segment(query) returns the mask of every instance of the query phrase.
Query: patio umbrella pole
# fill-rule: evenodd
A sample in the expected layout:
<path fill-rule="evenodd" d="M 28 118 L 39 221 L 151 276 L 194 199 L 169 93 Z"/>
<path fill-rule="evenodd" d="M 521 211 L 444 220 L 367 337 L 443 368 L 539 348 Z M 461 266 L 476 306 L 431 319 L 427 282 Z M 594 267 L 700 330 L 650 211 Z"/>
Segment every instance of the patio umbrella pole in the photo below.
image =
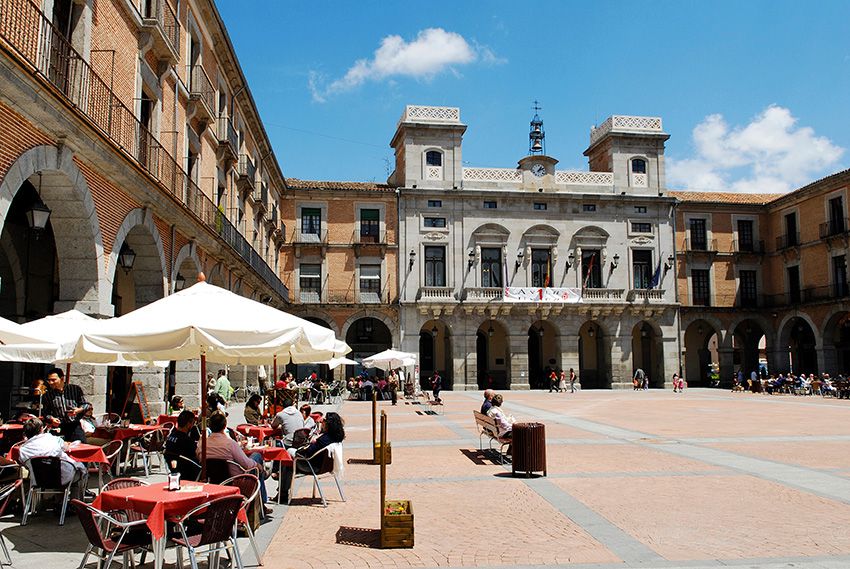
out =
<path fill-rule="evenodd" d="M 278 379 L 277 364 L 277 359 L 275 354 L 273 361 L 273 378 L 272 383 L 275 385 Z"/>
<path fill-rule="evenodd" d="M 66 383 L 70 383 L 70 372 L 71 366 L 70 361 L 66 363 L 65 377 L 65 381 Z"/>
<path fill-rule="evenodd" d="M 202 471 L 201 472 L 201 480 L 206 480 L 206 458 L 207 436 L 206 422 L 207 410 L 207 401 L 205 381 L 206 381 L 206 360 L 205 353 L 202 352 L 200 358 L 200 370 L 202 387 L 201 392 L 202 396 L 201 417 L 201 441 L 202 445 L 201 462 Z"/>

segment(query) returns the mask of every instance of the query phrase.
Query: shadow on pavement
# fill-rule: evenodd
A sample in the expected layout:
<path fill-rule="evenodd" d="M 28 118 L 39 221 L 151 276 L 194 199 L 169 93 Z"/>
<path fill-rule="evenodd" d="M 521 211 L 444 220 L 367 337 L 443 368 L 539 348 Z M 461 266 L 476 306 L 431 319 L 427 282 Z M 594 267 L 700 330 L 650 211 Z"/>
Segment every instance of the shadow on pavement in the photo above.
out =
<path fill-rule="evenodd" d="M 341 526 L 336 533 L 336 543 L 344 545 L 348 545 L 357 547 L 374 548 L 378 548 L 380 543 L 380 529 L 358 528 L 346 526 Z"/>

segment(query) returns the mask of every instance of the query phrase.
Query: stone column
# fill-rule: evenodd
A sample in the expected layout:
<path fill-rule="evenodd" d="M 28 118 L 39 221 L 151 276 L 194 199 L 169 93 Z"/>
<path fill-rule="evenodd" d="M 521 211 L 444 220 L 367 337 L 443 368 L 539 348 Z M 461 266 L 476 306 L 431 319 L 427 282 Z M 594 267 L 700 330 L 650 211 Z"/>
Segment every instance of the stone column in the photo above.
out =
<path fill-rule="evenodd" d="M 828 373 L 832 374 L 838 371 L 838 354 L 835 345 L 828 345 L 824 344 L 821 348 L 817 348 L 817 360 L 819 373 Z"/>
<path fill-rule="evenodd" d="M 139 382 L 143 385 L 148 408 L 150 413 L 150 418 L 155 418 L 160 414 L 164 413 L 166 409 L 165 402 L 165 373 L 168 371 L 154 367 L 144 366 L 133 368 L 132 382 Z"/>
<path fill-rule="evenodd" d="M 579 334 L 561 334 L 561 368 L 566 371 L 573 368 L 578 375 L 580 373 L 579 358 Z M 597 370 L 601 373 L 605 373 L 605 370 Z"/>
<path fill-rule="evenodd" d="M 788 349 L 775 348 L 768 348 L 766 355 L 767 355 L 769 372 L 771 374 L 787 373 L 790 369 L 790 354 Z"/>
<path fill-rule="evenodd" d="M 510 355 L 510 390 L 530 390 L 529 377 L 528 341 L 527 336 L 521 335 L 511 334 L 508 338 L 508 348 Z"/>
<path fill-rule="evenodd" d="M 206 391 L 204 378 L 203 383 L 200 374 L 200 360 L 184 360 L 176 362 L 175 379 L 175 394 L 183 397 L 186 408 L 193 409 L 199 409 L 201 406 L 201 393 Z"/>
<path fill-rule="evenodd" d="M 720 380 L 720 386 L 726 388 L 731 388 L 734 382 L 734 373 L 735 375 L 734 364 L 733 349 L 720 347 L 718 350 L 719 368 Z"/>
<path fill-rule="evenodd" d="M 477 377 L 477 362 L 475 348 L 475 336 L 470 336 L 466 334 L 460 337 L 456 336 L 460 341 L 455 344 L 453 351 L 453 364 L 455 383 L 455 389 L 468 391 L 469 390 L 478 390 Z"/>
<path fill-rule="evenodd" d="M 632 337 L 630 333 L 626 335 L 607 336 L 606 339 L 610 338 L 611 368 L 610 373 L 612 389 L 628 389 L 632 388 L 632 378 L 631 345 Z"/>

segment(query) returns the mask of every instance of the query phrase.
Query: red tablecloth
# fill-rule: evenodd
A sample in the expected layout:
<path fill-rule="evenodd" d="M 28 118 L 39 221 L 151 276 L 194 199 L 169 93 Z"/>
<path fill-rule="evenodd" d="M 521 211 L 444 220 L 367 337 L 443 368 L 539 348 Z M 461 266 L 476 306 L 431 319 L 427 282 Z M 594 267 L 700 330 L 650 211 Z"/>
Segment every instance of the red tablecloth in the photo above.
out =
<path fill-rule="evenodd" d="M 71 446 L 67 452 L 68 455 L 75 460 L 82 463 L 94 462 L 107 464 L 109 462 L 101 446 L 99 446 L 81 443 Z M 20 453 L 20 447 L 15 446 L 10 449 L 8 456 L 9 460 L 18 461 Z"/>
<path fill-rule="evenodd" d="M 275 462 L 280 462 L 284 464 L 292 464 L 292 458 L 285 448 L 275 446 L 271 447 L 265 446 L 258 446 L 251 448 L 244 448 L 246 455 L 251 456 L 253 453 L 258 452 L 262 455 L 264 461 Z"/>
<path fill-rule="evenodd" d="M 277 431 L 277 429 L 273 428 L 269 425 L 261 425 L 257 426 L 244 424 L 237 426 L 237 431 L 246 436 L 253 437 L 261 441 L 267 437 L 274 435 Z"/>
<path fill-rule="evenodd" d="M 157 422 L 158 425 L 162 425 L 164 423 L 173 423 L 176 427 L 178 415 L 159 415 Z"/>
<path fill-rule="evenodd" d="M 102 492 L 94 499 L 93 507 L 102 510 L 131 510 L 147 516 L 147 524 L 154 539 L 161 539 L 165 534 L 165 519 L 177 519 L 199 505 L 217 498 L 239 494 L 239 489 L 235 487 L 210 484 L 202 484 L 185 481 L 181 483 L 182 489 L 178 491 L 166 491 L 167 483 L 162 483 Z M 248 521 L 244 511 L 240 510 L 239 517 L 240 521 Z M 202 486 L 202 490 L 189 492 L 186 488 Z"/>
<path fill-rule="evenodd" d="M 159 429 L 159 425 L 138 425 L 134 424 L 127 427 L 116 427 L 112 428 L 98 427 L 95 431 L 92 436 L 96 438 L 119 440 L 124 440 L 139 437 L 149 432 Z"/>
<path fill-rule="evenodd" d="M 0 439 L 4 438 L 7 431 L 22 431 L 23 427 L 23 424 L 12 423 L 10 424 L 6 424 L 0 425 Z"/>

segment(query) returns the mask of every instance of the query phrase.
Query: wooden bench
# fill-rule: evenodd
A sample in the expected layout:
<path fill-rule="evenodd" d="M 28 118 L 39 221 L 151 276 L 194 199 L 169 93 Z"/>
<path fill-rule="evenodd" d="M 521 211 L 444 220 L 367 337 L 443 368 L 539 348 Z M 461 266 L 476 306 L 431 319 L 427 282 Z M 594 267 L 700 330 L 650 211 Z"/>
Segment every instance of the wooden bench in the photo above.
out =
<path fill-rule="evenodd" d="M 488 436 L 488 446 L 490 451 L 494 451 L 493 445 L 494 441 L 499 444 L 499 448 L 498 452 L 501 463 L 504 464 L 505 455 L 503 449 L 511 444 L 511 439 L 499 436 L 498 428 L 493 418 L 474 410 L 473 411 L 474 417 L 476 424 L 479 429 L 479 450 L 483 450 L 483 437 Z"/>

